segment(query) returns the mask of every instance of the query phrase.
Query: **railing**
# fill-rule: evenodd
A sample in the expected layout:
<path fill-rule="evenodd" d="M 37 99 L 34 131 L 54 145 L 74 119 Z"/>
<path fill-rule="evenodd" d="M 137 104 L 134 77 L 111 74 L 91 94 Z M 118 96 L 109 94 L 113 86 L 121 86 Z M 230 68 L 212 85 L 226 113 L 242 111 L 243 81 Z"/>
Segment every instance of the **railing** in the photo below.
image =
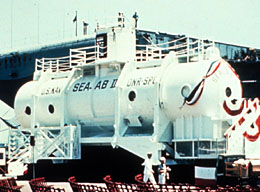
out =
<path fill-rule="evenodd" d="M 104 179 L 104 180 L 110 192 L 136 192 L 145 192 L 149 191 L 166 192 L 171 192 L 180 191 L 178 192 L 187 191 L 191 191 L 198 192 L 203 189 L 197 186 L 186 183 L 182 183 L 174 184 L 176 183 L 166 184 L 156 184 L 146 183 L 142 181 L 142 175 L 140 174 L 136 176 L 135 175 L 135 179 L 136 183 L 129 183 L 117 182 L 113 182 L 110 176 L 108 174 Z"/>
<path fill-rule="evenodd" d="M 35 71 L 48 71 L 46 70 L 51 69 L 53 71 L 65 71 L 69 69 L 70 69 L 70 65 L 69 58 L 71 57 L 67 56 L 66 57 L 52 58 L 48 58 L 36 59 L 35 67 Z"/>
<path fill-rule="evenodd" d="M 26 131 L 19 128 L 17 129 L 10 129 L 9 139 L 8 156 L 9 160 L 7 161 L 7 165 L 8 164 L 13 161 L 16 160 L 22 161 L 24 158 L 26 159 L 30 158 L 30 132 L 24 132 Z"/>
<path fill-rule="evenodd" d="M 74 192 L 100 192 L 98 191 L 103 192 L 109 192 L 109 191 L 106 187 L 98 186 L 94 184 L 90 184 L 86 183 L 82 184 L 83 183 L 78 183 L 75 178 L 75 176 L 73 176 L 68 179 L 68 180 L 71 187 L 73 191 Z"/>
<path fill-rule="evenodd" d="M 201 57 L 205 60 L 206 50 L 209 47 L 214 47 L 214 42 L 210 42 L 203 40 L 197 39 L 192 41 L 189 37 L 181 37 L 183 38 L 173 40 L 165 43 L 148 45 L 137 45 L 136 57 L 136 61 L 148 61 L 156 59 L 163 59 L 170 51 L 174 51 L 175 52 L 177 57 L 185 57 L 187 58 L 186 62 L 190 62 L 195 56 Z"/>
<path fill-rule="evenodd" d="M 30 180 L 29 183 L 30 186 L 32 191 L 35 192 L 41 192 L 39 191 L 46 192 L 65 192 L 65 189 L 61 188 L 57 188 L 52 186 L 53 185 L 48 185 L 47 182 L 46 182 L 44 177 L 39 177 L 41 178 L 35 178 Z"/>
<path fill-rule="evenodd" d="M 239 177 L 240 176 L 242 171 L 241 166 L 234 166 L 234 162 L 225 162 L 225 176 L 235 177 Z"/>
<path fill-rule="evenodd" d="M 70 70 L 74 67 L 87 64 L 92 63 L 99 59 L 104 58 L 107 56 L 107 47 L 102 47 L 98 45 L 94 46 L 91 46 L 73 49 L 70 49 L 70 54 L 69 56 L 54 58 L 46 58 L 36 59 L 35 66 L 35 71 L 45 71 L 49 70 L 53 72 L 61 72 Z"/>
<path fill-rule="evenodd" d="M 139 62 L 155 60 L 162 59 L 173 50 L 178 58 L 184 58 L 183 62 L 192 62 L 195 57 L 205 59 L 206 53 L 206 49 L 209 47 L 214 47 L 214 42 L 209 42 L 204 40 L 192 39 L 188 37 L 182 37 L 182 38 L 171 41 L 165 43 L 148 45 L 136 45 L 136 54 L 135 61 Z M 87 64 L 93 63 L 97 60 L 107 58 L 108 53 L 107 50 L 107 46 L 103 47 L 97 44 L 97 45 L 73 49 L 70 49 L 70 55 L 65 57 L 36 59 L 35 67 L 35 71 L 45 71 L 50 70 L 53 72 L 59 72 L 71 70 L 73 67 L 80 66 Z"/>
<path fill-rule="evenodd" d="M 74 49 L 70 49 L 70 67 L 75 66 L 82 65 L 88 63 L 92 63 L 99 59 L 104 58 L 107 56 L 107 47 L 103 47 L 98 45 L 97 46 L 93 46 L 80 48 Z"/>

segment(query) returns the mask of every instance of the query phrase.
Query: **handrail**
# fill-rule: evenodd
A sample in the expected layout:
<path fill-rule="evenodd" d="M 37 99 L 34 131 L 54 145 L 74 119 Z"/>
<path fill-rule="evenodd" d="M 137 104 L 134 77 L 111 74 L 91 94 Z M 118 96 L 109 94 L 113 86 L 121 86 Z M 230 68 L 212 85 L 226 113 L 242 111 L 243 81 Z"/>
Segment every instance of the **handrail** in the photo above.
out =
<path fill-rule="evenodd" d="M 136 57 L 136 61 L 146 61 L 156 59 L 163 59 L 170 51 L 174 51 L 175 52 L 177 57 L 187 57 L 187 62 L 189 62 L 190 58 L 194 56 L 200 56 L 200 55 L 204 56 L 208 47 L 214 47 L 214 42 L 203 42 L 206 40 L 200 40 L 198 39 L 194 41 L 190 42 L 190 38 L 188 37 L 184 37 L 166 43 L 170 44 L 174 42 L 176 44 L 168 47 L 161 47 L 159 46 L 163 44 L 142 45 L 137 45 Z M 204 58 L 206 57 L 201 57 Z"/>
<path fill-rule="evenodd" d="M 96 45 L 94 46 L 90 46 L 72 49 L 70 49 L 70 55 L 68 56 L 53 58 L 46 58 L 36 59 L 35 66 L 35 71 L 45 71 L 50 70 L 53 72 L 59 72 L 71 70 L 73 67 L 86 64 L 88 63 L 92 63 L 99 59 L 104 57 L 107 53 L 107 46 L 102 46 Z"/>
<path fill-rule="evenodd" d="M 69 178 L 68 181 L 73 191 L 74 192 L 78 191 L 83 192 L 93 191 L 98 192 L 98 191 L 105 192 L 110 192 L 107 188 L 107 187 L 100 186 L 95 184 L 83 183 L 85 184 L 81 183 L 78 183 L 76 180 L 75 176 L 73 176 Z"/>
<path fill-rule="evenodd" d="M 208 47 L 214 46 L 214 42 L 204 42 L 207 40 L 192 39 L 192 40 L 188 37 L 181 37 L 181 38 L 162 43 L 149 45 L 136 45 L 136 50 L 135 61 L 139 62 L 162 59 L 173 50 L 175 52 L 177 57 L 187 57 L 187 62 L 190 62 L 190 58 L 195 56 L 199 56 L 201 58 L 205 58 L 204 56 Z M 95 61 L 100 59 L 107 58 L 108 52 L 108 46 L 101 46 L 97 44 L 85 47 L 70 49 L 70 55 L 68 56 L 53 58 L 46 58 L 36 59 L 35 66 L 35 71 L 43 71 L 62 72 L 71 70 L 73 67 L 85 65 L 90 63 L 94 63 Z"/>
<path fill-rule="evenodd" d="M 24 154 L 30 150 L 27 148 L 23 148 L 25 149 L 21 149 L 20 152 L 15 154 L 12 158 L 7 161 L 7 165 L 8 164 L 13 161 L 16 157 L 20 157 L 23 153 Z"/>
<path fill-rule="evenodd" d="M 32 191 L 50 191 L 65 192 L 65 189 L 63 188 L 55 187 L 51 185 L 47 184 L 47 183 L 44 177 L 39 177 L 41 178 L 34 178 L 29 181 L 29 185 L 30 185 Z"/>
<path fill-rule="evenodd" d="M 180 37 L 182 38 L 171 40 L 173 41 L 170 41 L 162 43 L 154 44 L 153 44 L 149 46 L 154 46 L 159 47 L 161 45 L 169 44 L 174 43 L 178 41 L 180 41 L 188 37 Z M 142 44 L 140 44 L 135 46 L 139 47 L 146 46 L 148 45 Z"/>

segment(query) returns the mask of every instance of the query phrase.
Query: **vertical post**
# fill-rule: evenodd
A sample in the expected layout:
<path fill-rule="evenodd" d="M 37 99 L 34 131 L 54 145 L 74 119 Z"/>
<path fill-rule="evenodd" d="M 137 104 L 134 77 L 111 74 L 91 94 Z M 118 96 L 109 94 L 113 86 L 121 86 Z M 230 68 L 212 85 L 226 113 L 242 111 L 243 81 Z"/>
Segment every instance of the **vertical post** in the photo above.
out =
<path fill-rule="evenodd" d="M 86 64 L 86 51 L 84 49 L 83 54 L 84 59 L 83 60 L 84 64 Z"/>
<path fill-rule="evenodd" d="M 71 68 L 72 64 L 71 65 L 72 61 L 72 49 L 70 49 L 69 62 L 69 68 Z"/>
<path fill-rule="evenodd" d="M 202 48 L 202 54 L 201 52 L 202 55 L 201 56 L 203 60 L 204 54 L 204 40 L 202 40 L 202 46 L 201 44 Z"/>
<path fill-rule="evenodd" d="M 76 38 L 77 36 L 77 10 L 76 12 Z"/>
<path fill-rule="evenodd" d="M 189 57 L 190 51 L 190 41 L 189 43 L 190 40 L 188 36 L 186 40 L 187 42 L 187 63 L 189 63 L 189 59 L 190 55 Z"/>
<path fill-rule="evenodd" d="M 30 145 L 32 148 L 32 155 L 33 171 L 33 178 L 35 178 L 35 139 L 36 131 L 37 131 L 36 129 L 38 128 L 36 124 L 36 105 L 35 107 L 36 103 L 36 93 L 34 93 L 33 96 L 33 112 L 31 122 L 31 133 L 32 133 L 30 137 Z"/>
<path fill-rule="evenodd" d="M 59 59 L 57 59 L 56 66 L 56 72 L 59 72 Z"/>
<path fill-rule="evenodd" d="M 97 43 L 97 51 L 96 55 L 97 53 L 96 59 L 99 59 L 99 56 L 100 52 L 99 54 L 100 48 L 99 43 Z"/>
<path fill-rule="evenodd" d="M 35 177 L 35 168 L 34 155 L 35 139 L 35 137 L 34 136 L 30 136 L 30 144 L 32 148 L 33 152 L 32 152 L 33 166 L 33 180 Z"/>
<path fill-rule="evenodd" d="M 53 64 L 52 65 L 52 60 L 50 60 L 50 62 L 49 67 L 51 72 L 52 72 Z M 47 66 L 47 68 L 48 68 L 48 67 Z"/>
<path fill-rule="evenodd" d="M 42 58 L 42 71 L 44 71 L 45 60 L 46 59 Z"/>
<path fill-rule="evenodd" d="M 33 145 L 32 149 L 33 147 L 33 179 L 35 179 L 35 163 L 34 160 L 35 162 L 34 157 L 34 149 L 35 147 Z"/>
<path fill-rule="evenodd" d="M 77 16 L 77 10 L 76 13 L 74 20 L 73 18 L 73 24 L 75 21 L 76 25 L 75 34 L 77 38 L 77 19 L 78 21 Z"/>
<path fill-rule="evenodd" d="M 216 155 L 218 156 L 219 151 L 218 148 L 218 139 L 216 137 Z"/>
<path fill-rule="evenodd" d="M 12 49 L 13 37 L 13 0 L 11 0 L 11 47 Z"/>
<path fill-rule="evenodd" d="M 195 157 L 195 146 L 194 148 L 195 143 L 193 139 L 191 142 L 192 142 L 192 157 Z"/>
<path fill-rule="evenodd" d="M 146 46 L 146 61 L 148 61 L 148 46 Z"/>
<path fill-rule="evenodd" d="M 212 144 L 213 140 L 211 140 L 210 143 L 210 149 L 209 149 L 211 152 L 213 145 Z"/>
<path fill-rule="evenodd" d="M 35 71 L 37 71 L 38 67 L 38 65 L 39 59 L 35 59 Z"/>
<path fill-rule="evenodd" d="M 38 0 L 37 7 L 37 12 L 38 10 L 37 16 L 37 20 L 38 20 L 37 24 L 37 28 L 38 32 L 37 31 L 38 35 L 37 33 L 37 40 L 39 45 L 39 4 L 40 0 Z"/>
<path fill-rule="evenodd" d="M 197 142 L 197 157 L 201 156 L 200 155 L 199 150 L 200 145 L 200 141 L 198 137 Z"/>

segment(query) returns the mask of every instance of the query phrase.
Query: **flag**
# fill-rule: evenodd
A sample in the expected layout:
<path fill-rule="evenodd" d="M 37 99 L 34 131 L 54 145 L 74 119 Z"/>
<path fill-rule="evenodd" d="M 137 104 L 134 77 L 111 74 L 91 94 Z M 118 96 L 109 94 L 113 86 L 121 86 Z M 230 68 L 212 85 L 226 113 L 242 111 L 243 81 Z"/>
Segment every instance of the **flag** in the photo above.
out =
<path fill-rule="evenodd" d="M 77 21 L 77 14 L 73 20 L 73 23 Z"/>
<path fill-rule="evenodd" d="M 89 24 L 84 21 L 83 22 L 83 34 L 86 35 L 87 35 L 87 29 Z"/>
<path fill-rule="evenodd" d="M 83 26 L 86 27 L 89 25 L 89 24 L 84 21 L 83 22 Z"/>

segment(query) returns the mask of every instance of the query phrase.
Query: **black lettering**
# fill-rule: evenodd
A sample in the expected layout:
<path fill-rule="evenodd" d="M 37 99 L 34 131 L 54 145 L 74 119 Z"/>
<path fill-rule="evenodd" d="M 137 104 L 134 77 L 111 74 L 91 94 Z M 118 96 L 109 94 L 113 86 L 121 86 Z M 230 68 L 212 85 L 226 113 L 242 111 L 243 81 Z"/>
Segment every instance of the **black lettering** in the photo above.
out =
<path fill-rule="evenodd" d="M 111 88 L 115 88 L 117 80 L 118 79 L 113 79 L 113 81 L 110 87 Z M 128 84 L 127 85 L 128 87 Z"/>
<path fill-rule="evenodd" d="M 98 89 L 96 88 L 100 89 L 102 81 L 99 81 L 95 87 L 94 89 Z"/>
<path fill-rule="evenodd" d="M 143 85 L 147 85 L 148 81 L 148 78 L 146 77 L 143 82 Z"/>
<path fill-rule="evenodd" d="M 60 93 L 60 88 L 58 86 L 55 91 L 55 93 Z"/>
<path fill-rule="evenodd" d="M 127 84 L 127 87 L 130 87 L 132 83 L 132 79 L 130 79 Z"/>
<path fill-rule="evenodd" d="M 134 78 L 133 81 L 132 86 L 136 86 L 136 80 Z"/>
<path fill-rule="evenodd" d="M 43 89 L 41 93 L 41 95 L 45 95 L 45 90 Z"/>
<path fill-rule="evenodd" d="M 55 89 L 53 87 L 51 90 L 51 94 L 54 94 L 55 93 Z"/>
<path fill-rule="evenodd" d="M 90 83 L 89 81 L 84 88 L 84 92 L 86 89 L 88 91 L 90 88 L 91 90 Z"/>
<path fill-rule="evenodd" d="M 109 81 L 110 80 L 104 80 L 102 84 L 101 89 L 105 89 L 106 88 Z"/>
<path fill-rule="evenodd" d="M 153 77 L 152 76 L 153 79 L 152 84 L 155 84 L 155 79 L 157 78 Z"/>
<path fill-rule="evenodd" d="M 136 86 L 140 86 L 141 78 L 136 81 Z"/>
<path fill-rule="evenodd" d="M 76 83 L 74 86 L 73 90 L 71 91 L 76 92 L 78 90 L 79 84 L 80 83 Z"/>
<path fill-rule="evenodd" d="M 149 81 L 148 79 L 148 85 L 151 83 L 153 83 L 153 77 L 148 77 Z"/>
<path fill-rule="evenodd" d="M 83 90 L 85 83 L 84 81 L 83 83 L 81 83 L 79 88 L 78 91 L 83 91 Z"/>

